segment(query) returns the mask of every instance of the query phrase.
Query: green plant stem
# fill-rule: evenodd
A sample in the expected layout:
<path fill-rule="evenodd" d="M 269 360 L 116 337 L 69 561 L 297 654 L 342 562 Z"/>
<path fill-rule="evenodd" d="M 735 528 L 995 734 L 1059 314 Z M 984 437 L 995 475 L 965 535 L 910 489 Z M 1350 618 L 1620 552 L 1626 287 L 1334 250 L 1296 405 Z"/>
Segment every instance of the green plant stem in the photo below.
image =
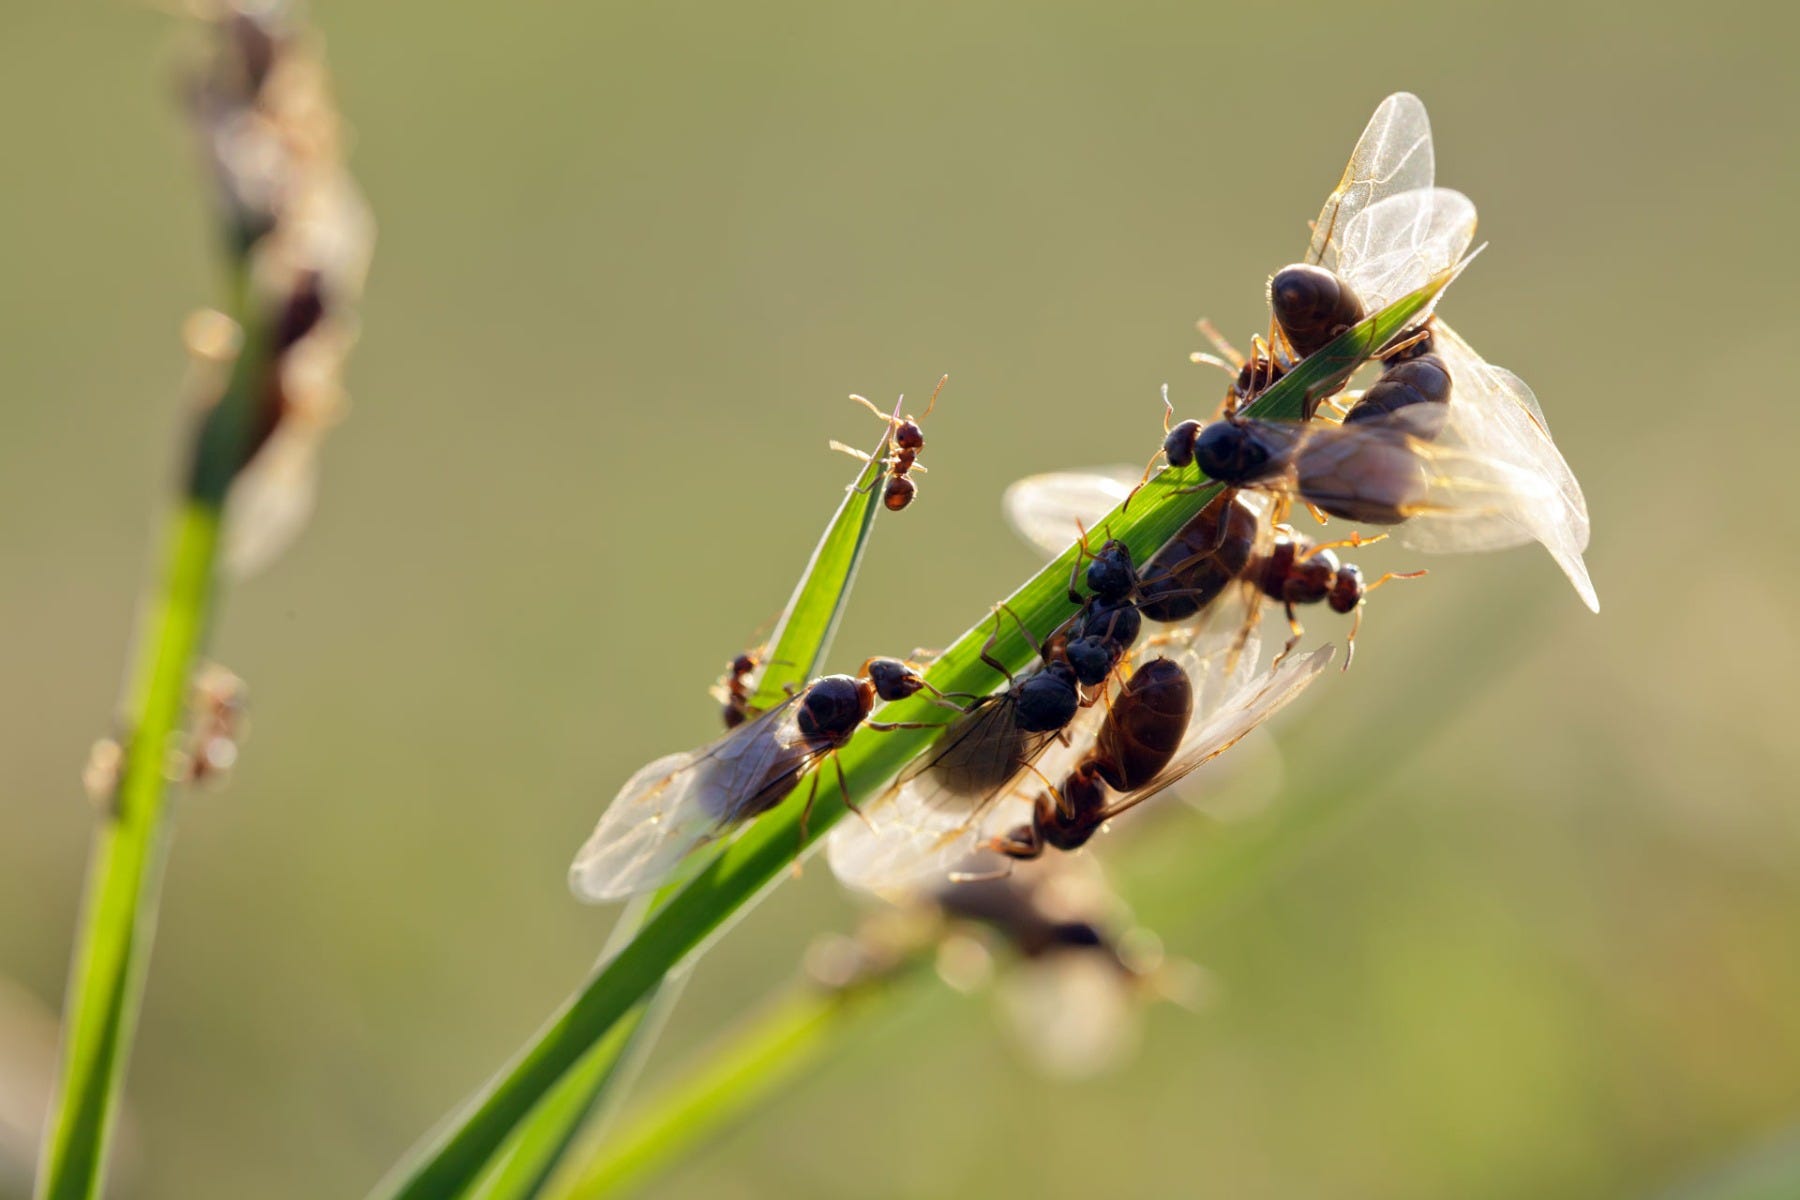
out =
<path fill-rule="evenodd" d="M 163 577 L 143 633 L 127 706 L 129 739 L 112 809 L 103 816 L 92 853 L 65 1018 L 61 1084 L 48 1135 L 37 1194 L 41 1200 L 70 1200 L 97 1195 L 147 966 L 168 839 L 166 791 L 168 745 L 181 723 L 193 666 L 200 651 L 213 600 L 213 581 L 221 524 L 218 507 L 192 499 L 177 509 L 168 538 Z"/>
<path fill-rule="evenodd" d="M 759 895 L 846 813 L 844 797 L 865 799 L 931 744 L 943 726 L 924 729 L 860 730 L 830 764 L 812 772 L 776 810 L 757 820 L 653 915 L 636 937 L 563 1006 L 540 1036 L 498 1077 L 462 1121 L 428 1146 L 418 1161 L 376 1194 L 415 1200 L 439 1200 L 464 1193 L 515 1128 L 607 1031 L 652 991 L 663 976 L 701 949 L 739 909 Z M 1021 671 L 1035 656 L 1032 637 L 1041 639 L 1076 611 L 1066 592 L 1080 549 L 1073 545 L 1005 602 L 1017 620 L 985 619 L 966 632 L 931 665 L 926 679 L 941 692 L 985 694 L 1005 681 L 982 660 L 991 657 L 1011 671 Z M 1341 383 L 1405 326 L 1454 277 L 1449 272 L 1359 324 L 1307 359 L 1256 400 L 1249 415 L 1295 420 L 1318 391 Z M 1143 561 L 1175 535 L 1220 489 L 1191 470 L 1163 470 L 1123 509 L 1113 511 L 1097 528 L 1128 545 L 1135 561 Z M 942 713 L 921 696 L 883 708 L 883 721 L 942 722 Z M 801 811 L 815 798 L 804 832 Z"/>
<path fill-rule="evenodd" d="M 882 978 L 841 991 L 804 984 L 777 998 L 703 1058 L 697 1067 L 656 1098 L 647 1110 L 622 1125 L 599 1155 L 563 1187 L 551 1189 L 555 1200 L 591 1200 L 628 1193 L 674 1164 L 698 1143 L 711 1139 L 817 1064 L 832 1047 L 928 988 L 930 955 L 920 955 Z"/>
<path fill-rule="evenodd" d="M 583 1129 L 619 1097 L 677 999 L 684 975 L 669 976 L 590 1050 L 508 1138 L 470 1193 L 477 1200 L 529 1200 L 539 1194 Z M 881 482 L 893 435 L 890 426 L 851 482 L 818 542 L 781 616 L 748 707 L 750 715 L 761 712 L 820 674 L 880 511 Z M 653 899 L 628 907 L 609 938 L 609 953 L 641 928 L 646 915 L 679 889 L 670 886 Z"/>

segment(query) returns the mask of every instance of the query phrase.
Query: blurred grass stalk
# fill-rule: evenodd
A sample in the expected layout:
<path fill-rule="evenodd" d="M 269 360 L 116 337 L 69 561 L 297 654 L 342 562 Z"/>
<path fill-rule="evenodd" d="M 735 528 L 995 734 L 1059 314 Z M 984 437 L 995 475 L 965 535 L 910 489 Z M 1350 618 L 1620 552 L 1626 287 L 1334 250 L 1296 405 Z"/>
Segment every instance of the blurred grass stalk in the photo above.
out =
<path fill-rule="evenodd" d="M 471 1193 L 482 1200 L 529 1200 L 539 1193 L 587 1124 L 597 1125 L 609 1107 L 616 1104 L 678 998 L 687 974 L 679 969 L 663 979 L 648 996 L 595 1045 L 510 1136 Z M 894 433 L 891 424 L 852 482 L 821 537 L 777 623 L 769 645 L 756 652 L 759 674 L 744 716 L 755 717 L 821 673 L 883 503 L 881 482 Z M 648 915 L 680 889 L 673 883 L 654 898 L 629 905 L 613 929 L 601 964 L 637 932 Z"/>
<path fill-rule="evenodd" d="M 103 807 L 93 846 L 65 1008 L 60 1073 L 35 1189 L 40 1200 L 79 1200 L 99 1194 L 144 984 L 170 835 L 170 784 L 197 778 L 206 766 L 207 746 L 184 757 L 178 743 L 198 664 L 216 611 L 221 564 L 267 561 L 296 532 L 308 509 L 313 453 L 341 404 L 337 373 L 352 337 L 346 306 L 359 291 L 371 236 L 368 219 L 340 160 L 336 122 L 319 60 L 299 38 L 281 6 L 264 4 L 253 11 L 226 10 L 215 19 L 216 49 L 189 89 L 188 99 L 217 183 L 228 266 L 228 313 L 198 313 L 185 330 L 196 365 L 193 389 L 200 406 L 181 498 L 169 522 L 158 580 L 144 610 L 117 742 L 91 765 L 89 781 Z"/>
<path fill-rule="evenodd" d="M 931 954 L 919 953 L 883 976 L 843 989 L 805 983 L 776 998 L 705 1053 L 691 1071 L 674 1082 L 624 1125 L 586 1163 L 573 1163 L 545 1194 L 557 1200 L 595 1200 L 629 1193 L 672 1166 L 808 1072 L 838 1042 L 869 1027 L 885 1013 L 929 992 Z"/>
<path fill-rule="evenodd" d="M 407 1200 L 438 1200 L 468 1193 L 523 1122 L 602 1038 L 654 991 L 661 980 L 716 937 L 736 912 L 763 892 L 847 811 L 838 787 L 818 786 L 810 821 L 803 835 L 799 813 L 817 775 L 810 772 L 784 801 L 732 841 L 657 910 L 633 939 L 568 1000 L 539 1036 L 493 1081 L 471 1111 L 432 1137 L 375 1195 Z M 1417 316 L 1455 276 L 1452 270 L 1387 306 L 1308 358 L 1253 402 L 1246 415 L 1298 420 L 1310 397 L 1344 381 Z M 1162 471 L 1139 493 L 1129 511 L 1115 510 L 1096 527 L 1125 543 L 1140 562 L 1175 535 L 1220 490 L 1191 469 Z M 925 677 L 939 692 L 984 694 L 999 684 L 1000 677 L 981 661 L 983 652 L 1017 672 L 1037 653 L 1021 629 L 995 618 L 980 620 L 930 665 Z M 858 732 L 836 757 L 836 768 L 851 801 L 863 799 L 929 746 L 940 728 Z M 1066 592 L 1079 547 L 1072 546 L 1005 601 L 1024 628 L 1041 640 L 1076 610 Z M 883 708 L 883 721 L 930 720 L 930 698 L 916 697 Z"/>

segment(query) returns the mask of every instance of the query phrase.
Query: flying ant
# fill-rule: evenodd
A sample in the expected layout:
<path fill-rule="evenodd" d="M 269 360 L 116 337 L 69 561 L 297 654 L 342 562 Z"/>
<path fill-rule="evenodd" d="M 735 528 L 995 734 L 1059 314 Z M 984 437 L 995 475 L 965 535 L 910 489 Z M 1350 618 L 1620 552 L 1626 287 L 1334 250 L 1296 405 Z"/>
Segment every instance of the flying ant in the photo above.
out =
<path fill-rule="evenodd" d="M 853 394 L 849 398 L 862 405 L 891 427 L 894 451 L 882 462 L 887 471 L 882 500 L 889 511 L 900 511 L 908 507 L 917 493 L 917 485 L 910 477 L 911 472 L 925 473 L 927 468 L 917 465 L 916 461 L 925 444 L 920 422 L 929 417 L 948 378 L 947 374 L 940 378 L 933 392 L 925 414 L 921 417 L 900 417 L 900 406 L 904 401 L 904 395 L 900 397 L 892 414 L 884 413 L 865 397 Z M 870 456 L 861 450 L 833 441 L 831 448 L 868 462 Z"/>
<path fill-rule="evenodd" d="M 844 746 L 861 726 L 882 730 L 931 727 L 931 722 L 876 722 L 868 719 L 877 701 L 896 702 L 928 690 L 943 706 L 964 711 L 925 681 L 911 666 L 895 658 L 868 659 L 858 676 L 830 675 L 815 679 L 781 703 L 698 749 L 665 756 L 643 767 L 626 782 L 577 855 L 570 869 L 571 888 L 582 898 L 597 902 L 619 899 L 660 886 L 691 851 L 773 808 L 791 791 L 800 777 Z M 819 776 L 816 772 L 801 820 L 802 838 L 817 793 Z M 838 780 L 847 806 L 853 807 L 841 771 Z"/>
<path fill-rule="evenodd" d="M 1059 788 L 1048 789 L 1034 800 L 1029 821 L 989 841 L 985 848 L 1009 860 L 1032 860 L 1050 849 L 1073 851 L 1083 846 L 1111 820 L 1176 783 L 1203 764 L 1227 750 L 1299 694 L 1326 666 L 1333 652 L 1328 645 L 1300 659 L 1277 662 L 1261 673 L 1247 672 L 1209 696 L 1204 706 L 1196 706 L 1191 672 L 1210 668 L 1210 664 L 1187 665 L 1168 657 L 1153 658 L 1138 668 L 1115 697 L 1090 751 L 1079 760 Z"/>

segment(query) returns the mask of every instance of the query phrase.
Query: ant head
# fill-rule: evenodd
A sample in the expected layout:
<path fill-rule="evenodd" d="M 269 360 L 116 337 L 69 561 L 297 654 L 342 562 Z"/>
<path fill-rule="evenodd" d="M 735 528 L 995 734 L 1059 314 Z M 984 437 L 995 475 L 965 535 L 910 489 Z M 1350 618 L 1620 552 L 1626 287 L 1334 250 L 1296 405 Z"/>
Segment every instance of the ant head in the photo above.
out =
<path fill-rule="evenodd" d="M 869 659 L 863 666 L 861 674 L 870 681 L 876 693 L 882 700 L 890 702 L 907 698 L 915 694 L 924 686 L 921 677 L 906 663 L 895 658 L 878 657 Z"/>
<path fill-rule="evenodd" d="M 757 660 L 754 655 L 747 652 L 740 654 L 732 660 L 729 666 L 730 673 L 735 676 L 741 676 L 749 674 L 757 665 Z"/>
<path fill-rule="evenodd" d="M 1188 419 L 1177 424 L 1167 432 L 1163 445 L 1163 453 L 1171 467 L 1184 468 L 1194 461 L 1196 439 L 1203 427 L 1198 420 Z"/>
<path fill-rule="evenodd" d="M 1077 681 L 1085 686 L 1094 687 L 1104 682 L 1120 658 L 1123 649 L 1118 644 L 1097 636 L 1085 636 L 1070 641 L 1064 649 L 1064 658 Z"/>
<path fill-rule="evenodd" d="M 1346 614 L 1359 607 L 1366 593 L 1366 588 L 1359 568 L 1353 564 L 1345 564 L 1337 568 L 1328 597 L 1329 606 L 1337 613 Z"/>
<path fill-rule="evenodd" d="M 898 448 L 915 452 L 922 449 L 925 443 L 922 430 L 916 420 L 910 417 L 900 421 L 894 428 L 894 443 Z"/>
<path fill-rule="evenodd" d="M 1117 601 L 1126 597 L 1137 584 L 1137 576 L 1129 547 L 1122 541 L 1112 539 L 1107 541 L 1094 556 L 1086 572 L 1086 582 L 1092 594 L 1104 601 Z"/>

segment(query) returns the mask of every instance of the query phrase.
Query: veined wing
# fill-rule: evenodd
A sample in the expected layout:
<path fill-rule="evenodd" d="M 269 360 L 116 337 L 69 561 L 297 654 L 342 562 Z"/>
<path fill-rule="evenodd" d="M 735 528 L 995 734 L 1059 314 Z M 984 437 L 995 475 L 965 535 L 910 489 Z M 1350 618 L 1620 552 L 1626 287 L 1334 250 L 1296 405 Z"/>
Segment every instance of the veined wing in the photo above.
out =
<path fill-rule="evenodd" d="M 1200 687 L 1189 729 L 1176 758 L 1141 789 L 1119 798 L 1108 810 L 1109 820 L 1173 786 L 1204 763 L 1225 752 L 1292 701 L 1321 674 L 1334 655 L 1335 647 L 1327 644 L 1305 656 L 1289 656 L 1278 665 L 1261 671 L 1239 665 L 1238 670 L 1222 672 L 1216 687 L 1209 681 Z"/>
<path fill-rule="evenodd" d="M 1052 556 L 1062 553 L 1077 537 L 1077 523 L 1089 529 L 1126 498 L 1137 479 L 1139 471 L 1127 465 L 1082 471 L 1055 472 L 1032 475 L 1010 484 L 1003 497 L 1003 510 L 1009 524 L 1027 543 Z"/>
<path fill-rule="evenodd" d="M 795 722 L 793 697 L 700 749 L 663 756 L 640 769 L 624 785 L 574 859 L 569 872 L 570 888 L 582 899 L 597 903 L 621 899 L 660 886 L 692 850 L 778 802 L 818 756 L 799 736 Z"/>
<path fill-rule="evenodd" d="M 1416 188 L 1429 188 L 1434 184 L 1435 162 L 1428 115 L 1422 102 L 1410 93 L 1396 93 L 1386 98 L 1376 110 L 1356 144 L 1343 175 L 1316 218 L 1305 262 L 1339 271 L 1337 239 L 1361 211 L 1386 198 Z"/>
<path fill-rule="evenodd" d="M 886 791 L 862 807 L 864 819 L 841 820 L 827 837 L 827 858 L 834 873 L 844 884 L 895 899 L 941 881 L 953 871 L 972 874 L 1001 869 L 1001 859 L 983 846 L 989 830 L 1008 820 L 1017 825 L 1042 784 L 1038 773 L 1051 777 L 1074 766 L 1074 747 L 1091 744 L 1104 710 L 1100 703 L 1080 711 L 1063 733 L 1028 733 L 1017 729 L 1010 693 L 1001 693 L 954 724 L 937 748 L 907 769 Z"/>
<path fill-rule="evenodd" d="M 1441 415 L 1422 404 L 1392 413 L 1380 423 L 1337 426 L 1322 424 L 1302 427 L 1284 486 L 1318 507 L 1352 522 L 1404 525 L 1399 537 L 1408 546 L 1442 552 L 1467 552 L 1505 548 L 1531 540 L 1535 515 L 1555 498 L 1554 487 L 1542 476 L 1490 455 L 1426 441 L 1408 431 L 1429 428 Z"/>
<path fill-rule="evenodd" d="M 1581 486 L 1553 441 L 1537 401 L 1528 385 L 1515 374 L 1486 362 L 1463 339 L 1441 321 L 1433 325 L 1434 345 L 1451 376 L 1452 396 L 1441 441 L 1487 458 L 1497 459 L 1541 481 L 1545 495 L 1518 515 L 1526 537 L 1541 542 L 1562 568 L 1589 609 L 1598 612 L 1598 599 L 1582 557 L 1590 536 L 1589 517 Z M 1485 548 L 1435 544 L 1433 531 L 1421 531 L 1422 540 L 1412 543 L 1423 549 Z"/>
<path fill-rule="evenodd" d="M 1461 262 L 1473 240 L 1478 220 L 1474 204 L 1462 193 L 1446 188 L 1423 187 L 1389 196 L 1365 207 L 1341 229 L 1341 237 L 1335 239 L 1338 275 L 1349 283 L 1371 313 L 1426 284 Z"/>

